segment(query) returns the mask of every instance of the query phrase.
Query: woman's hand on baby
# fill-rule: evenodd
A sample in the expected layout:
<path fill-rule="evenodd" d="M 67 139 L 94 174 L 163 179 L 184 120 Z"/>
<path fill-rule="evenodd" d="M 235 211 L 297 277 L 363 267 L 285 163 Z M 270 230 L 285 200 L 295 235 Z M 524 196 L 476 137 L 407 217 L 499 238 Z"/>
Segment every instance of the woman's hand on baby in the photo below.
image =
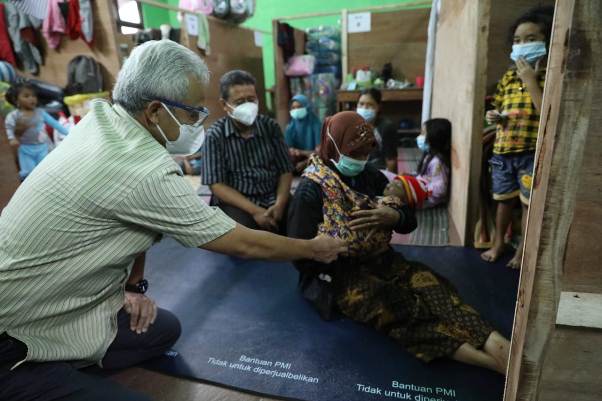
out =
<path fill-rule="evenodd" d="M 351 213 L 353 219 L 350 223 L 349 227 L 355 231 L 377 228 L 389 229 L 393 227 L 398 223 L 400 215 L 395 209 L 387 206 L 381 206 L 377 208 L 368 210 L 361 210 Z"/>
<path fill-rule="evenodd" d="M 318 235 L 310 241 L 313 256 L 312 259 L 322 263 L 330 263 L 336 260 L 339 254 L 343 254 L 348 252 L 348 244 L 343 240 L 334 238 L 324 235 Z"/>

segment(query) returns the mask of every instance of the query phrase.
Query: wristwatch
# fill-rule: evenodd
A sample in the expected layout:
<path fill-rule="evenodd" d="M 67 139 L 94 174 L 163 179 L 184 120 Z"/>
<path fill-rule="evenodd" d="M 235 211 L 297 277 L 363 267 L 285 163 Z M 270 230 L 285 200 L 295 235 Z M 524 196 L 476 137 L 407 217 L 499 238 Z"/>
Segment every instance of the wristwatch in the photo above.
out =
<path fill-rule="evenodd" d="M 143 294 L 148 290 L 149 284 L 147 280 L 143 279 L 134 284 L 126 283 L 125 290 L 129 292 L 140 293 L 138 294 Z"/>

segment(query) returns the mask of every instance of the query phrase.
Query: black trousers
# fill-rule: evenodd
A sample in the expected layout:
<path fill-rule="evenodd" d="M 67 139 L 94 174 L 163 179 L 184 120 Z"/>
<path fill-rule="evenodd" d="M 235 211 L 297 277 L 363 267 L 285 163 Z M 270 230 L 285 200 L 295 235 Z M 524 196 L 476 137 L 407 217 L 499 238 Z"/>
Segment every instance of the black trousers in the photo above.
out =
<path fill-rule="evenodd" d="M 0 401 L 106 401 L 151 401 L 149 397 L 126 388 L 102 376 L 84 372 L 75 368 L 69 362 L 27 362 L 10 371 L 10 368 L 17 362 L 23 359 L 26 354 L 26 348 L 23 343 L 2 333 L 0 337 Z M 103 359 L 103 369 L 118 369 L 132 366 L 148 359 L 161 355 L 170 349 L 179 337 L 181 329 L 178 319 L 168 310 L 158 309 L 157 317 L 154 324 L 150 326 L 146 333 L 137 334 L 129 329 L 129 315 L 122 309 L 118 315 L 118 333 Z"/>

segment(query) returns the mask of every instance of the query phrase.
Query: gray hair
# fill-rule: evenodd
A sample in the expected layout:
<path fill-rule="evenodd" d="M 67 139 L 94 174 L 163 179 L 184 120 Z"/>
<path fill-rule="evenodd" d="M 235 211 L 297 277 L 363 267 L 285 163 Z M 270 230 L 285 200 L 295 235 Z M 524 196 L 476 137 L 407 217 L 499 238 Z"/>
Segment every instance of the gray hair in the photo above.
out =
<path fill-rule="evenodd" d="M 210 73 L 206 64 L 200 57 L 191 50 L 170 40 L 161 40 L 159 41 L 149 41 L 134 48 L 119 72 L 112 94 L 114 102 L 120 105 L 130 113 L 134 114 L 143 110 L 150 99 L 161 98 L 177 101 L 182 101 L 188 93 L 190 83 L 189 78 L 190 74 L 205 85 L 209 83 Z"/>
<path fill-rule="evenodd" d="M 251 85 L 255 86 L 256 82 L 255 78 L 248 72 L 243 70 L 234 70 L 226 73 L 220 78 L 219 87 L 220 85 L 220 94 L 222 98 L 227 101 L 229 98 L 229 92 L 231 87 L 239 85 Z"/>

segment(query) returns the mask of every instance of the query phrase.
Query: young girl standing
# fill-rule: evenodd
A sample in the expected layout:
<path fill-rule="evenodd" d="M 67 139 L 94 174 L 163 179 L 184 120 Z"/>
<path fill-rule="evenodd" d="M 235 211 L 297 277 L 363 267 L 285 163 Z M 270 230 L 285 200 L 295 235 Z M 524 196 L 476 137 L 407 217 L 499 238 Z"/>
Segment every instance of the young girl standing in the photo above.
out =
<path fill-rule="evenodd" d="M 38 103 L 37 95 L 35 89 L 32 85 L 25 83 L 18 83 L 11 86 L 6 95 L 7 100 L 17 108 L 17 109 L 8 114 L 5 121 L 8 138 L 12 146 L 18 146 L 18 157 L 20 169 L 19 175 L 23 181 L 48 153 L 48 145 L 44 138 L 45 133 L 44 128 L 44 124 L 48 124 L 53 128 L 58 130 L 62 135 L 67 135 L 68 131 L 61 124 L 42 109 L 37 107 Z"/>
<path fill-rule="evenodd" d="M 553 7 L 543 7 L 532 10 L 518 19 L 511 29 L 513 44 L 511 58 L 515 63 L 499 81 L 494 99 L 494 110 L 487 111 L 486 118 L 489 124 L 495 123 L 497 127 L 493 155 L 490 161 L 492 175 L 493 197 L 498 203 L 496 215 L 496 231 L 493 247 L 481 255 L 483 259 L 490 262 L 496 261 L 504 251 L 504 236 L 510 222 L 516 199 L 519 198 L 522 204 L 522 231 L 524 236 L 532 178 L 534 161 L 545 74 L 546 55 L 552 28 Z M 508 266 L 519 269 L 522 257 L 523 240 Z"/>

